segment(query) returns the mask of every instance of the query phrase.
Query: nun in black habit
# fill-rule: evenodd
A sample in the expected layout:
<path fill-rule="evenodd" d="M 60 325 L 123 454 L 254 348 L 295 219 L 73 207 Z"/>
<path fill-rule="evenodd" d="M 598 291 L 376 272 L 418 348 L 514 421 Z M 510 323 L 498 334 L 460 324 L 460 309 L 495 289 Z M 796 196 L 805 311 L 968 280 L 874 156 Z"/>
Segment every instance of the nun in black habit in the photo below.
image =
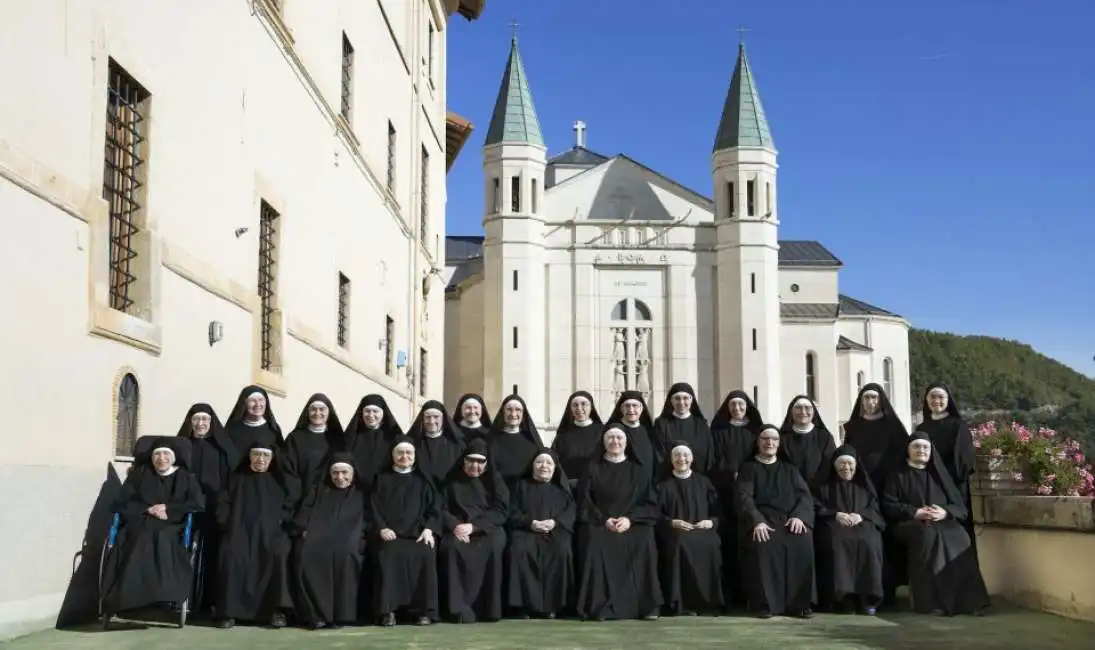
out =
<path fill-rule="evenodd" d="M 882 583 L 883 547 L 882 532 L 885 526 L 876 490 L 854 447 L 846 444 L 835 450 L 831 463 L 834 469 L 818 488 L 815 500 L 816 512 L 815 535 L 817 542 L 817 582 L 822 601 L 832 603 L 845 613 L 857 611 L 873 617 L 883 596 Z"/>
<path fill-rule="evenodd" d="M 843 426 L 845 444 L 857 450 L 857 464 L 865 471 L 876 491 L 884 490 L 891 471 L 905 463 L 907 442 L 909 438 L 907 429 L 895 412 L 884 389 L 878 383 L 868 383 L 860 390 L 850 418 Z M 906 563 L 901 547 L 888 534 L 883 536 L 884 557 L 883 566 L 884 603 L 891 604 L 895 601 L 896 588 L 907 581 L 904 572 Z"/>
<path fill-rule="evenodd" d="M 825 479 L 830 471 L 829 463 L 836 446 L 834 437 L 822 420 L 813 400 L 804 394 L 792 398 L 780 429 L 781 439 L 779 448 L 780 452 L 792 465 L 796 467 L 807 484 L 812 488 Z"/>
<path fill-rule="evenodd" d="M 506 606 L 525 617 L 554 618 L 556 614 L 569 608 L 572 602 L 575 582 L 572 535 L 575 527 L 577 509 L 565 471 L 556 452 L 549 449 L 540 449 L 512 493 L 508 525 L 509 542 L 506 554 Z"/>
<path fill-rule="evenodd" d="M 627 444 L 628 454 L 633 454 L 642 467 L 648 471 L 652 481 L 659 477 L 656 475 L 662 471 L 664 460 L 664 448 L 660 443 L 647 405 L 641 391 L 628 390 L 621 393 L 608 420 L 608 424 L 622 424 L 628 439 Z"/>
<path fill-rule="evenodd" d="M 688 446 L 694 456 L 691 469 L 705 475 L 709 475 L 715 460 L 713 436 L 709 425 L 699 405 L 693 388 L 690 384 L 682 382 L 673 385 L 669 390 L 661 412 L 654 423 L 656 433 L 663 456 L 667 457 L 671 447 L 682 442 Z M 668 466 L 673 466 L 669 461 Z"/>
<path fill-rule="evenodd" d="M 658 578 L 658 555 L 654 530 L 658 517 L 658 507 L 650 468 L 644 466 L 632 449 L 625 424 L 611 424 L 605 427 L 600 448 L 592 459 L 578 490 L 578 590 L 576 602 L 577 613 L 583 620 L 634 619 L 657 620 L 663 601 L 662 591 Z"/>
<path fill-rule="evenodd" d="M 196 517 L 195 524 L 201 532 L 202 560 L 201 571 L 211 579 L 199 582 L 200 590 L 189 604 L 192 611 L 202 611 L 213 605 L 215 598 L 215 577 L 218 573 L 217 564 L 219 553 L 220 528 L 217 524 L 216 508 L 219 494 L 227 483 L 230 475 L 239 464 L 243 456 L 229 438 L 213 408 L 206 403 L 196 403 L 190 407 L 180 427 L 177 436 L 190 439 L 191 453 L 189 468 L 196 477 L 202 489 L 205 506 L 205 511 Z"/>
<path fill-rule="evenodd" d="M 415 466 L 421 468 L 435 485 L 441 485 L 457 465 L 461 462 L 467 442 L 462 429 L 453 422 L 443 404 L 435 400 L 429 400 L 424 404 L 410 428 L 408 433 L 415 446 Z"/>
<path fill-rule="evenodd" d="M 592 395 L 586 391 L 577 391 L 568 397 L 567 404 L 556 431 L 552 446 L 570 483 L 570 489 L 574 491 L 582 478 L 595 451 L 600 447 L 604 424 L 596 409 Z"/>
<path fill-rule="evenodd" d="M 384 397 L 378 394 L 368 394 L 361 399 L 345 429 L 341 450 L 349 453 L 353 456 L 358 478 L 362 486 L 367 489 L 371 486 L 373 478 L 377 472 L 389 464 L 392 444 L 396 437 L 403 435 L 403 430 L 394 416 Z"/>
<path fill-rule="evenodd" d="M 187 469 L 190 444 L 185 438 L 149 436 L 137 440 L 134 463 L 113 508 L 120 516 L 123 522 L 114 550 L 106 558 L 102 599 L 103 615 L 108 616 L 162 602 L 180 603 L 188 598 L 193 584 L 194 573 L 182 537 L 187 514 L 202 512 L 204 499 L 198 479 Z"/>
<path fill-rule="evenodd" d="M 962 497 L 962 502 L 967 510 L 972 512 L 970 483 L 976 468 L 976 459 L 972 436 L 960 413 L 952 392 L 944 383 L 934 383 L 926 389 L 922 405 L 922 422 L 918 428 L 928 435 L 932 445 L 932 455 L 940 460 Z M 970 538 L 974 553 L 976 554 L 976 534 L 971 516 L 962 522 Z"/>
<path fill-rule="evenodd" d="M 324 479 L 305 496 L 290 524 L 293 545 L 291 561 L 291 583 L 297 619 L 315 629 L 336 629 L 357 619 L 359 593 L 365 543 L 365 496 L 351 454 L 336 451 L 330 458 Z"/>
<path fill-rule="evenodd" d="M 715 463 L 709 476 L 718 492 L 722 519 L 720 528 L 723 556 L 723 576 L 724 596 L 729 603 L 739 607 L 745 605 L 744 593 L 741 584 L 738 531 L 734 486 L 742 464 L 754 455 L 756 448 L 756 435 L 764 424 L 760 413 L 750 397 L 743 390 L 732 390 L 726 397 L 713 417 L 710 425 L 715 449 Z"/>
<path fill-rule="evenodd" d="M 332 402 L 325 394 L 317 393 L 309 397 L 301 411 L 293 430 L 286 439 L 284 451 L 278 458 L 278 467 L 284 478 L 291 507 L 294 511 L 311 488 L 322 481 L 327 467 L 327 461 L 331 454 L 340 449 L 344 434 L 342 425 Z"/>
<path fill-rule="evenodd" d="M 231 628 L 237 620 L 268 623 L 277 629 L 286 626 L 285 610 L 292 608 L 288 578 L 288 560 L 291 543 L 284 526 L 291 514 L 287 488 L 278 468 L 275 456 L 280 452 L 254 443 L 246 459 L 242 461 L 219 496 L 217 519 L 223 533 L 217 584 L 217 610 L 220 628 Z"/>
<path fill-rule="evenodd" d="M 811 605 L 816 599 L 814 562 L 815 558 L 812 528 L 814 521 L 814 503 L 810 490 L 798 469 L 784 457 L 781 447 L 781 435 L 774 425 L 767 425 L 758 433 L 756 455 L 743 464 L 739 472 L 736 487 L 739 533 L 743 548 L 741 559 L 742 581 L 750 606 L 763 618 L 784 614 L 805 618 L 812 617 Z"/>
<path fill-rule="evenodd" d="M 242 454 L 256 442 L 266 448 L 280 447 L 284 444 L 282 432 L 269 402 L 269 396 L 266 390 L 256 385 L 251 385 L 242 389 L 232 410 L 225 423 L 225 429 L 236 448 Z"/>
<path fill-rule="evenodd" d="M 370 563 L 372 568 L 372 605 L 381 625 L 389 627 L 396 625 L 397 616 L 406 614 L 420 625 L 427 625 L 438 620 L 438 581 L 436 544 L 441 534 L 439 515 L 440 493 L 431 479 L 418 463 L 414 441 L 409 436 L 396 436 L 390 453 L 391 463 L 376 475 L 368 509 Z"/>
<path fill-rule="evenodd" d="M 493 421 L 491 432 L 488 438 L 492 467 L 489 471 L 502 479 L 508 488 L 515 486 L 536 454 L 544 445 L 525 402 L 520 396 L 515 394 L 506 397 Z"/>
<path fill-rule="evenodd" d="M 660 578 L 666 609 L 673 615 L 713 614 L 722 610 L 725 605 L 722 587 L 722 561 L 718 496 L 713 485 L 707 477 L 693 470 L 694 456 L 687 441 L 677 441 L 668 448 L 669 467 L 668 476 L 657 485 L 657 493 L 660 516 L 657 528 Z"/>
<path fill-rule="evenodd" d="M 505 525 L 508 519 L 510 494 L 503 480 L 493 471 L 488 462 L 489 448 L 485 440 L 475 439 L 468 443 L 461 465 L 453 470 L 443 489 L 441 518 L 443 534 L 439 548 L 445 611 L 448 617 L 459 623 L 472 623 L 478 620 L 496 621 L 502 617 L 502 597 L 504 556 L 506 545 Z"/>
<path fill-rule="evenodd" d="M 891 473 L 882 497 L 882 511 L 895 536 L 906 547 L 910 593 L 915 612 L 944 615 L 979 614 L 989 605 L 989 598 L 969 536 L 962 524 L 970 515 L 959 492 L 925 432 L 917 430 L 909 439 L 906 464 Z"/>
<path fill-rule="evenodd" d="M 484 399 L 478 394 L 469 393 L 461 396 L 457 402 L 454 412 L 454 418 L 462 431 L 465 439 L 469 441 L 475 438 L 488 437 L 492 427 L 492 423 Z"/>

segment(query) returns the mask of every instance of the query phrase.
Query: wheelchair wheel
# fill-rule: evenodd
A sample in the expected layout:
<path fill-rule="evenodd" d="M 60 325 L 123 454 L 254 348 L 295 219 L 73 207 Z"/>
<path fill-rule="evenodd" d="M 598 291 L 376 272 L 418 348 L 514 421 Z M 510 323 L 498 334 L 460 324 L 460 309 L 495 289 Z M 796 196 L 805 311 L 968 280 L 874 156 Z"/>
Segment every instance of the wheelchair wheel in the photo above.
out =
<path fill-rule="evenodd" d="M 105 539 L 103 543 L 99 564 L 98 583 L 98 587 L 97 612 L 104 630 L 108 629 L 112 616 L 108 613 L 104 611 L 103 603 L 104 597 L 104 583 L 105 577 L 104 575 L 107 555 L 110 548 L 109 539 Z"/>
<path fill-rule="evenodd" d="M 189 599 L 188 599 L 179 604 L 179 617 L 178 628 L 181 629 L 185 627 L 188 615 L 188 611 Z"/>

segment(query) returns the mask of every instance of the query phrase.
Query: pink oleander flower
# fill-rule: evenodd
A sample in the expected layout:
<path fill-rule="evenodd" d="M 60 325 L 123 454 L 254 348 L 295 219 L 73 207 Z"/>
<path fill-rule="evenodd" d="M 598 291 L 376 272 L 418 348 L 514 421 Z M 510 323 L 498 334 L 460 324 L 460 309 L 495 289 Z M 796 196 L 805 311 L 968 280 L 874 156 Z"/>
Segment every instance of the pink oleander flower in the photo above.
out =
<path fill-rule="evenodd" d="M 1055 438 L 1057 434 L 1054 430 L 1043 427 L 1039 429 L 1038 436 L 1044 439 L 1050 439 Z"/>
<path fill-rule="evenodd" d="M 1023 428 L 1017 431 L 1017 436 L 1019 441 L 1024 443 L 1029 442 L 1032 438 L 1030 431 Z"/>

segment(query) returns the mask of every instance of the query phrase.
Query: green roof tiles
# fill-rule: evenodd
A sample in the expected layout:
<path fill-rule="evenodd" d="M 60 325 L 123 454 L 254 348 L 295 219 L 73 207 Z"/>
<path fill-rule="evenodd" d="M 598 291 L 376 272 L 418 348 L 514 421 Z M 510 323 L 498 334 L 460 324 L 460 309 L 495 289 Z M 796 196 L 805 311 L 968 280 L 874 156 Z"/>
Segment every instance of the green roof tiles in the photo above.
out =
<path fill-rule="evenodd" d="M 759 94 L 745 52 L 744 44 L 740 44 L 739 52 L 714 144 L 713 152 L 738 147 L 762 147 L 774 149 L 774 141 L 760 101 Z"/>
<path fill-rule="evenodd" d="M 511 49 L 502 79 L 498 95 L 486 137 L 485 145 L 503 143 L 523 143 L 543 146 L 544 142 L 528 83 L 527 77 L 520 56 L 516 36 L 511 41 Z"/>

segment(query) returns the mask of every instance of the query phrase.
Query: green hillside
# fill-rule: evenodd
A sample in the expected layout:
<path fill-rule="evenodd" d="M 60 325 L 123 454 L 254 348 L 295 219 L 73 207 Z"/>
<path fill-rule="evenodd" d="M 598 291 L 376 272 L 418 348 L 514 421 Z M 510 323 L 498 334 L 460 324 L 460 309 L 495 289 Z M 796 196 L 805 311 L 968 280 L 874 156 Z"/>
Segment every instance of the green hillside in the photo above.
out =
<path fill-rule="evenodd" d="M 911 384 L 914 390 L 913 405 L 920 404 L 923 387 L 935 381 L 946 382 L 955 393 L 955 399 L 971 421 L 1013 418 L 1031 426 L 1048 426 L 1084 442 L 1087 450 L 1095 450 L 1095 381 L 1020 342 L 984 336 L 967 336 L 913 329 L 909 335 Z"/>

